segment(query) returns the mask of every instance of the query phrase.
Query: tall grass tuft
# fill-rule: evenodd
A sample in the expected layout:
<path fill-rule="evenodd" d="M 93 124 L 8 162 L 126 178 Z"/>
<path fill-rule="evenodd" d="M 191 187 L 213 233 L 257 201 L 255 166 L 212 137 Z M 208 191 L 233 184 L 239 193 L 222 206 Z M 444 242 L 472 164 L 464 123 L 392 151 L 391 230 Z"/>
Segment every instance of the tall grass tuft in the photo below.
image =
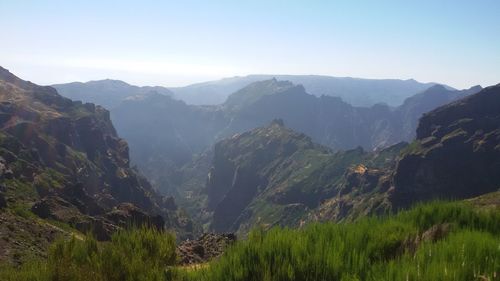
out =
<path fill-rule="evenodd" d="M 113 234 L 111 242 L 99 243 L 90 235 L 83 240 L 75 238 L 68 240 L 60 240 L 55 242 L 50 249 L 48 258 L 46 262 L 38 262 L 28 263 L 19 269 L 9 268 L 0 271 L 0 280 L 72 281 L 99 281 L 166 280 L 165 268 L 176 263 L 175 238 L 172 234 L 163 232 L 150 228 L 143 227 L 135 229 L 123 230 Z"/>

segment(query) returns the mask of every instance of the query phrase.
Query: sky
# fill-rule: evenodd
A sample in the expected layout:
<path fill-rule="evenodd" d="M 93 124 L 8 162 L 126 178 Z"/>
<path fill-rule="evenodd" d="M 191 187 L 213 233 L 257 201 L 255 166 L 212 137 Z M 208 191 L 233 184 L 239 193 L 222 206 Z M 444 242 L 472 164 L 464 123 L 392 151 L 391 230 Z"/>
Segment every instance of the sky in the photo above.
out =
<path fill-rule="evenodd" d="M 189 0 L 159 1 L 102 1 L 0 0 L 0 65 L 24 79 L 45 85 L 59 83 L 105 79 L 119 79 L 137 85 L 181 86 L 197 82 L 247 74 L 314 74 L 346 77 L 415 79 L 419 81 L 444 83 L 457 88 L 464 88 L 479 84 L 485 86 L 500 83 L 500 0 L 475 0 L 363 1 L 269 0 L 195 1 Z"/>

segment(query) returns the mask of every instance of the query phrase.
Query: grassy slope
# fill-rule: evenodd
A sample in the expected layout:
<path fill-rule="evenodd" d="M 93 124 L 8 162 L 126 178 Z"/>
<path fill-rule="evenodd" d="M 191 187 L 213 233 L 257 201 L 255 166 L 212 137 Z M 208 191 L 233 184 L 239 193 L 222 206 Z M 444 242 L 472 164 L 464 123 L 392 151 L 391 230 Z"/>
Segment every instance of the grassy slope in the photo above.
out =
<path fill-rule="evenodd" d="M 500 280 L 500 214 L 499 210 L 479 211 L 463 203 L 433 203 L 419 206 L 413 209 L 388 218 L 366 218 L 353 223 L 329 224 L 313 224 L 301 230 L 275 228 L 269 232 L 253 231 L 248 240 L 242 241 L 228 251 L 220 260 L 213 263 L 210 267 L 197 271 L 184 272 L 183 280 L 317 280 L 480 280 L 480 275 L 489 278 L 484 280 Z M 440 240 L 438 234 L 422 234 L 434 226 L 449 224 L 450 231 Z"/>
<path fill-rule="evenodd" d="M 98 243 L 91 238 L 81 241 L 74 239 L 67 241 L 61 240 L 53 245 L 47 261 L 41 261 L 25 264 L 21 269 L 3 268 L 0 272 L 0 280 L 208 280 L 243 280 L 247 281 L 286 280 L 480 280 L 500 280 L 500 213 L 498 209 L 478 209 L 469 203 L 443 203 L 437 202 L 418 206 L 393 216 L 381 218 L 365 218 L 352 223 L 326 224 L 312 224 L 300 230 L 284 228 L 274 228 L 269 231 L 253 230 L 247 240 L 242 240 L 230 248 L 220 259 L 195 269 L 175 268 L 175 246 L 173 235 L 145 229 L 122 231 L 115 235 L 110 243 Z M 438 225 L 447 230 L 438 231 Z"/>

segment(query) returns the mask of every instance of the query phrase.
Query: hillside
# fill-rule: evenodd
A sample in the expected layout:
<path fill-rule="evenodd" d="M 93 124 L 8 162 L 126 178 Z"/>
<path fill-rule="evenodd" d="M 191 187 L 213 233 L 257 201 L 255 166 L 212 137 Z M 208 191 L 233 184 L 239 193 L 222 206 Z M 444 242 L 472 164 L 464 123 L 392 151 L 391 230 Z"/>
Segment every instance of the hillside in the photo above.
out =
<path fill-rule="evenodd" d="M 450 203 L 437 202 L 430 204 L 420 205 L 407 211 L 381 218 L 364 218 L 355 222 L 334 224 L 330 223 L 309 225 L 301 229 L 275 228 L 269 231 L 255 229 L 246 240 L 237 241 L 219 258 L 206 263 L 179 267 L 172 236 L 142 229 L 116 233 L 110 243 L 100 243 L 89 237 L 84 240 L 57 241 L 47 260 L 36 260 L 17 268 L 0 266 L 0 279 L 8 281 L 55 280 L 122 280 L 207 281 L 230 280 L 240 281 L 281 280 L 375 280 L 379 281 L 420 280 L 441 280 L 445 281 L 468 280 L 498 280 L 500 231 L 500 213 L 498 209 L 478 210 L 469 203 L 459 202 Z M 206 249 L 198 244 L 196 252 L 203 254 Z"/>
<path fill-rule="evenodd" d="M 138 172 L 129 167 L 128 144 L 116 135 L 107 110 L 89 103 L 74 102 L 60 96 L 52 87 L 42 87 L 19 79 L 5 69 L 0 68 L 0 216 L 2 222 L 0 230 L 4 238 L 0 252 L 0 259 L 19 262 L 28 256 L 44 255 L 49 242 L 60 236 L 92 231 L 99 240 L 107 240 L 114 231 L 130 224 L 146 224 L 160 229 L 167 228 L 176 229 L 181 236 L 190 231 L 188 219 L 181 216 L 173 199 L 160 196 Z"/>
<path fill-rule="evenodd" d="M 251 280 L 376 280 L 380 281 L 395 280 L 498 280 L 500 231 L 500 214 L 498 210 L 478 211 L 463 203 L 441 203 L 418 206 L 408 211 L 382 218 L 364 218 L 352 223 L 330 223 L 309 225 L 300 230 L 292 229 L 275 228 L 269 231 L 256 230 L 252 232 L 247 240 L 239 242 L 218 260 L 214 261 L 209 266 L 193 271 L 179 269 L 180 278 L 171 280 Z"/>
<path fill-rule="evenodd" d="M 394 185 L 397 187 L 394 194 L 394 200 L 400 206 L 405 206 L 413 202 L 443 197 L 451 199 L 462 199 L 498 190 L 500 186 L 500 176 L 498 172 L 500 167 L 500 85 L 486 88 L 477 94 L 465 98 L 441 107 L 426 114 L 421 118 L 416 133 L 416 140 L 409 151 L 399 162 L 394 175 Z"/>

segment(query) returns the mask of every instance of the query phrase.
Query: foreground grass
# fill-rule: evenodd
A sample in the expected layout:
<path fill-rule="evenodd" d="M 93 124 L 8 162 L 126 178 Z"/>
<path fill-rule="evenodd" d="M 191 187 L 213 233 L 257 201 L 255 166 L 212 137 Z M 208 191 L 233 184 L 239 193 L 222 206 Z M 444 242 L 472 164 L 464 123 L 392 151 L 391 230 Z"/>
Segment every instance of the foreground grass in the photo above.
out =
<path fill-rule="evenodd" d="M 385 218 L 366 218 L 353 223 L 329 224 L 313 224 L 301 230 L 275 228 L 269 231 L 253 230 L 248 239 L 235 244 L 219 259 L 207 265 L 195 268 L 175 267 L 175 241 L 172 235 L 148 229 L 141 229 L 122 231 L 114 235 L 111 242 L 102 244 L 89 237 L 83 241 L 76 240 L 60 241 L 54 244 L 46 261 L 29 263 L 18 269 L 6 268 L 0 271 L 0 280 L 185 280 L 217 281 L 224 280 L 258 281 L 313 280 L 433 280 L 500 280 L 500 210 L 478 211 L 463 203 L 431 203 Z M 441 225 L 449 230 L 443 233 L 428 231 Z"/>
<path fill-rule="evenodd" d="M 138 228 L 140 229 L 125 230 L 115 233 L 110 242 L 99 243 L 89 235 L 84 241 L 72 237 L 69 241 L 61 240 L 57 241 L 51 248 L 47 261 L 35 261 L 24 265 L 20 268 L 5 267 L 0 270 L 0 280 L 67 281 L 85 281 L 90 280 L 94 281 L 115 280 L 165 280 L 165 268 L 176 263 L 175 245 L 175 237 L 171 234 L 148 228 Z"/>
<path fill-rule="evenodd" d="M 243 280 L 247 281 L 314 280 L 456 280 L 500 280 L 500 212 L 478 212 L 461 203 L 433 203 L 424 205 L 388 218 L 370 218 L 361 220 L 355 223 L 335 224 L 314 224 L 302 230 L 274 229 L 266 233 L 258 230 L 251 233 L 248 240 L 239 242 L 220 259 L 207 268 L 198 271 L 184 272 L 180 279 L 189 280 Z M 450 225 L 451 231 L 443 238 L 436 237 L 422 240 L 422 233 L 433 226 L 445 223 Z"/>

